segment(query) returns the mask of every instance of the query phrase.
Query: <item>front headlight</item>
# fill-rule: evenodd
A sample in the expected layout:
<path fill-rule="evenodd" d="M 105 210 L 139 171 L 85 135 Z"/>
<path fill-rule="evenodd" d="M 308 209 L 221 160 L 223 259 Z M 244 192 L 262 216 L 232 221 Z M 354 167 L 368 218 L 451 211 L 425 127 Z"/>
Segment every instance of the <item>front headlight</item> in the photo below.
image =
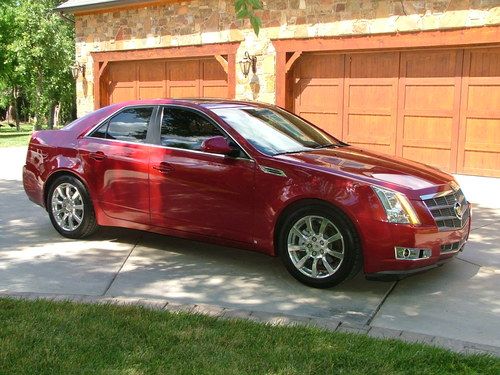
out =
<path fill-rule="evenodd" d="M 411 204 L 404 194 L 394 191 L 374 186 L 372 188 L 380 200 L 385 210 L 387 217 L 387 221 L 392 223 L 413 224 L 420 224 L 418 217 Z"/>

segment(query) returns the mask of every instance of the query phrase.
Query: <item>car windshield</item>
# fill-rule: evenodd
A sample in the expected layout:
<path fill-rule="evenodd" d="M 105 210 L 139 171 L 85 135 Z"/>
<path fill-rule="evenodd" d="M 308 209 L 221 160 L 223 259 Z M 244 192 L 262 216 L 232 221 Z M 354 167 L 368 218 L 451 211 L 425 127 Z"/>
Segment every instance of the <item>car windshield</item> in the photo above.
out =
<path fill-rule="evenodd" d="M 276 108 L 272 109 L 263 107 L 239 106 L 241 107 L 228 107 L 214 108 L 211 110 L 237 131 L 253 145 L 256 149 L 265 154 L 272 155 L 309 151 L 314 149 L 330 147 L 337 147 L 346 145 L 333 137 L 312 126 L 308 123 L 300 118 L 286 111 Z"/>

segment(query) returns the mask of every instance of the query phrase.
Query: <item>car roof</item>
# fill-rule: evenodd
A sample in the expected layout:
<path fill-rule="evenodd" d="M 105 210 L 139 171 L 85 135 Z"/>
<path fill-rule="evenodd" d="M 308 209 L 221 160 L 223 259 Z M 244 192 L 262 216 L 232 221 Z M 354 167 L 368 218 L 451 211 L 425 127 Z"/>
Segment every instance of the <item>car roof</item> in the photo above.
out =
<path fill-rule="evenodd" d="M 209 110 L 220 108 L 250 107 L 268 107 L 271 105 L 264 103 L 247 101 L 213 98 L 187 98 L 185 99 L 154 99 L 136 100 L 119 103 L 116 104 L 117 107 L 122 107 L 142 105 L 161 105 L 172 104 L 183 105 L 196 108 L 200 106 Z"/>

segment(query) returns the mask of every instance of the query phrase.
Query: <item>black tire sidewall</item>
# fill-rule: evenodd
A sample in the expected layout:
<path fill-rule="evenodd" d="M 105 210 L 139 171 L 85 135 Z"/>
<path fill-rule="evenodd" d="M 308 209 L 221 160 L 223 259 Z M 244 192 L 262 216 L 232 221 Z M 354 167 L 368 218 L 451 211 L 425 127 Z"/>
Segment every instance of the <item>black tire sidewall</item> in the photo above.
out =
<path fill-rule="evenodd" d="M 291 275 L 301 282 L 309 286 L 320 288 L 328 288 L 339 284 L 350 277 L 360 257 L 360 251 L 355 231 L 352 225 L 342 212 L 332 208 L 320 205 L 308 205 L 297 209 L 285 219 L 278 235 L 278 250 L 280 258 Z M 344 259 L 339 269 L 332 275 L 326 278 L 316 279 L 309 277 L 298 270 L 293 263 L 287 250 L 288 236 L 289 232 L 295 223 L 302 218 L 310 215 L 323 216 L 331 221 L 338 229 L 342 235 L 344 240 Z"/>
<path fill-rule="evenodd" d="M 90 234 L 95 222 L 95 216 L 92 203 L 86 188 L 80 180 L 71 176 L 66 175 L 58 177 L 54 180 L 49 189 L 47 196 L 46 207 L 52 224 L 59 233 L 65 237 L 76 239 L 84 237 Z M 65 230 L 58 225 L 52 212 L 52 199 L 54 192 L 59 185 L 64 183 L 69 183 L 76 187 L 81 195 L 84 206 L 84 216 L 81 224 L 73 231 L 69 231 Z"/>

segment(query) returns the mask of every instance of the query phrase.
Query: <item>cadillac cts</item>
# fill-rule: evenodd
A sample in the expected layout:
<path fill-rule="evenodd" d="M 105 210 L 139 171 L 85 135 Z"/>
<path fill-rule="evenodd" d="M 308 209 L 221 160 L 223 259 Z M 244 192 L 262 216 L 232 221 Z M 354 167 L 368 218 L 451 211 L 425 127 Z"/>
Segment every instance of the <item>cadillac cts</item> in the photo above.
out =
<path fill-rule="evenodd" d="M 47 210 L 52 224 L 61 235 L 72 238 L 82 238 L 91 235 L 100 226 L 119 226 L 249 249 L 280 257 L 288 271 L 299 281 L 314 287 L 331 287 L 363 270 L 366 276 L 405 275 L 435 267 L 450 259 L 462 249 L 469 235 L 471 208 L 453 177 L 426 165 L 353 147 L 337 139 L 304 120 L 278 107 L 247 102 L 200 100 L 153 100 L 129 102 L 108 106 L 79 119 L 57 131 L 37 131 L 32 136 L 24 169 L 24 187 L 29 199 Z"/>

